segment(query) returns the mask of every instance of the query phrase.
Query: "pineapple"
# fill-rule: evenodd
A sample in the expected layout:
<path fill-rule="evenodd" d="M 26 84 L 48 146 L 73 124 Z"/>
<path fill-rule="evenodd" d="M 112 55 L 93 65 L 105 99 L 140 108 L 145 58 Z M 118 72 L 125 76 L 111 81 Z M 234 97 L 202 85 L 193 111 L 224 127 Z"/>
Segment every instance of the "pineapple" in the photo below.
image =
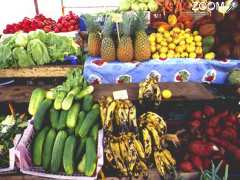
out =
<path fill-rule="evenodd" d="M 113 23 L 111 18 L 109 16 L 105 22 L 104 27 L 102 33 L 103 33 L 103 37 L 101 45 L 101 56 L 103 60 L 108 61 L 112 61 L 116 59 L 116 50 L 114 42 L 112 36 L 112 31 Z"/>
<path fill-rule="evenodd" d="M 121 24 L 120 30 L 123 34 L 120 39 L 117 50 L 117 56 L 118 60 L 122 61 L 123 62 L 128 62 L 132 61 L 134 53 L 133 48 L 133 44 L 132 40 L 130 36 L 131 30 L 132 20 L 131 16 L 127 16 L 126 13 L 123 17 L 123 24 Z"/>
<path fill-rule="evenodd" d="M 142 61 L 150 59 L 151 56 L 150 45 L 148 38 L 148 37 L 145 31 L 146 27 L 146 14 L 142 11 L 141 11 L 137 13 L 137 17 L 135 23 L 135 39 L 134 46 L 135 54 L 134 54 L 136 62 L 137 61 Z"/>
<path fill-rule="evenodd" d="M 85 16 L 85 21 L 87 26 L 88 34 L 88 54 L 91 56 L 100 56 L 101 42 L 100 31 L 100 27 L 96 20 L 96 17 L 90 15 L 86 15 L 88 16 Z"/>

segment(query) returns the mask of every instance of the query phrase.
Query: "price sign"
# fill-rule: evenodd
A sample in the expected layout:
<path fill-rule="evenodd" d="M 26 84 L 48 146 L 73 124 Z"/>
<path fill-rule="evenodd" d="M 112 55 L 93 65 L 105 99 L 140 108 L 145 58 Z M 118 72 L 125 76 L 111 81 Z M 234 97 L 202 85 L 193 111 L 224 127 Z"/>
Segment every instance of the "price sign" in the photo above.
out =
<path fill-rule="evenodd" d="M 128 93 L 126 89 L 125 90 L 113 91 L 113 97 L 115 100 L 122 99 L 123 100 L 124 99 L 128 99 Z"/>

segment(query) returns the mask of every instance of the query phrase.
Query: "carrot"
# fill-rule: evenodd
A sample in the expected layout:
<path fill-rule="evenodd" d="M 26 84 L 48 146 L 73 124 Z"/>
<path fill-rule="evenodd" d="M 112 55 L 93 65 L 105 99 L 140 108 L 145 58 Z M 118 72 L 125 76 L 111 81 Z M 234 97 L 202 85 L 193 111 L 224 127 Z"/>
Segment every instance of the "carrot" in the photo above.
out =
<path fill-rule="evenodd" d="M 223 147 L 225 150 L 234 155 L 235 158 L 239 161 L 240 161 L 240 149 L 236 146 L 229 142 L 222 139 L 219 139 L 215 137 L 211 137 L 210 140 L 218 145 Z"/>

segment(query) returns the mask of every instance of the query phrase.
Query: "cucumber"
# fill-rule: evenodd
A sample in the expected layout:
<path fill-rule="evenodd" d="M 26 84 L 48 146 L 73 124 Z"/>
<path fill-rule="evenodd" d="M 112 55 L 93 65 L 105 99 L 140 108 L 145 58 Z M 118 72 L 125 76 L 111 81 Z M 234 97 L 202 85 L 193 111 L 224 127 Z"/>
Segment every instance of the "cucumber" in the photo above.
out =
<path fill-rule="evenodd" d="M 56 89 L 50 89 L 50 90 L 46 92 L 46 98 L 51 100 L 55 100 L 56 96 Z"/>
<path fill-rule="evenodd" d="M 68 111 L 63 110 L 60 112 L 59 119 L 57 129 L 57 130 L 61 130 L 65 128 L 66 127 L 66 123 L 68 112 Z"/>
<path fill-rule="evenodd" d="M 62 103 L 67 93 L 65 91 L 61 91 L 57 93 L 54 103 L 54 107 L 56 110 L 60 110 L 62 107 Z"/>
<path fill-rule="evenodd" d="M 58 111 L 53 108 L 51 108 L 50 111 L 50 121 L 52 128 L 57 129 L 58 125 L 59 121 L 58 123 L 59 119 L 59 111 Z"/>
<path fill-rule="evenodd" d="M 52 173 L 57 173 L 59 170 L 62 164 L 63 154 L 64 147 L 66 138 L 67 138 L 67 133 L 64 131 L 62 130 L 58 132 L 55 140 L 52 152 L 52 157 L 51 161 L 50 170 Z"/>
<path fill-rule="evenodd" d="M 80 100 L 81 99 L 87 95 L 92 94 L 94 90 L 94 87 L 90 85 L 91 86 L 88 86 L 82 90 L 81 89 L 80 93 L 78 93 L 75 97 L 76 100 Z"/>
<path fill-rule="evenodd" d="M 77 149 L 76 154 L 76 161 L 79 162 L 81 156 L 85 153 L 85 149 L 86 141 L 87 138 L 82 138 L 80 143 Z"/>
<path fill-rule="evenodd" d="M 87 80 L 83 79 L 83 83 L 82 88 L 85 89 L 88 85 L 88 84 Z"/>
<path fill-rule="evenodd" d="M 93 139 L 92 137 L 88 137 L 86 141 L 86 161 L 84 169 L 84 172 L 86 176 L 92 176 L 94 174 L 96 167 L 97 160 L 96 147 L 96 143 Z"/>
<path fill-rule="evenodd" d="M 97 109 L 91 109 L 93 110 L 89 111 L 81 126 L 79 130 L 79 136 L 83 138 L 84 137 L 87 135 L 90 129 L 96 121 L 96 118 L 97 120 L 99 114 L 99 110 Z"/>
<path fill-rule="evenodd" d="M 51 129 L 50 129 L 46 137 L 46 139 L 44 143 L 43 154 L 43 162 L 42 164 L 44 169 L 47 170 L 48 170 L 50 165 L 52 153 L 54 143 L 56 136 L 56 132 L 53 128 Z"/>
<path fill-rule="evenodd" d="M 39 107 L 41 103 L 45 98 L 46 94 L 45 90 L 40 88 L 37 88 L 33 90 L 31 97 L 29 102 L 28 111 L 30 115 L 34 116 L 36 112 L 37 112 Z"/>
<path fill-rule="evenodd" d="M 75 136 L 69 136 L 66 141 L 65 143 L 63 157 L 63 164 L 64 170 L 67 175 L 72 175 L 74 171 L 74 159 L 76 144 L 76 140 Z"/>
<path fill-rule="evenodd" d="M 35 115 L 34 120 L 34 127 L 37 131 L 41 129 L 43 125 L 44 121 L 44 119 L 46 116 L 47 112 L 51 106 L 53 102 L 52 100 L 46 99 L 42 102 L 41 101 L 40 108 L 39 106 L 38 110 Z"/>
<path fill-rule="evenodd" d="M 80 88 L 78 87 L 73 88 L 70 92 L 69 92 L 65 98 L 62 103 L 62 109 L 65 110 L 69 110 L 72 105 L 74 98 L 76 95 L 80 90 Z"/>
<path fill-rule="evenodd" d="M 92 107 L 92 109 L 100 109 L 100 105 L 96 103 L 96 105 L 95 103 Z"/>
<path fill-rule="evenodd" d="M 74 103 L 70 109 L 68 113 L 66 122 L 66 126 L 71 129 L 75 128 L 75 127 L 77 123 L 78 114 L 80 110 L 80 104 L 78 103 Z"/>
<path fill-rule="evenodd" d="M 93 138 L 96 142 L 98 135 L 98 124 L 95 124 L 91 130 L 90 132 L 90 136 L 93 137 Z"/>
<path fill-rule="evenodd" d="M 81 126 L 84 120 L 85 116 L 86 115 L 84 111 L 80 111 L 80 113 L 78 115 L 77 125 L 75 129 L 75 136 L 78 136 L 78 133 Z"/>
<path fill-rule="evenodd" d="M 43 152 L 43 148 L 44 142 L 46 138 L 47 134 L 49 130 L 49 127 L 46 127 L 42 129 L 36 136 L 34 140 L 33 147 L 33 164 L 37 166 L 43 165 L 42 164 Z"/>
<path fill-rule="evenodd" d="M 84 173 L 84 171 L 86 164 L 86 154 L 84 154 L 82 159 L 78 165 L 78 169 L 79 173 Z"/>
<path fill-rule="evenodd" d="M 83 110 L 86 112 L 90 111 L 93 105 L 93 96 L 91 95 L 86 95 L 83 99 Z"/>

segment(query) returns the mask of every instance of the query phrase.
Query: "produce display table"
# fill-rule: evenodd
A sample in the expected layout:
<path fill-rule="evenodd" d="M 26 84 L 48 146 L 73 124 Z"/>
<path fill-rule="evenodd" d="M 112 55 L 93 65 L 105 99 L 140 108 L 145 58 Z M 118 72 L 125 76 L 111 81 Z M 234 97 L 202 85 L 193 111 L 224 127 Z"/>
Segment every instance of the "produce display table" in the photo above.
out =
<path fill-rule="evenodd" d="M 214 61 L 216 60 L 209 61 L 202 59 L 180 59 L 152 60 L 147 61 L 140 63 L 141 62 L 124 63 L 116 61 L 112 62 L 105 62 L 98 57 L 88 57 L 84 66 L 84 75 L 87 80 L 91 83 L 99 84 L 104 83 L 102 84 L 129 83 L 138 83 L 142 81 L 152 73 L 158 74 L 160 78 L 160 82 L 190 82 L 203 83 L 201 82 L 220 84 L 225 84 L 228 74 L 231 70 L 235 68 L 240 67 L 240 60 L 227 60 L 226 62 Z"/>
<path fill-rule="evenodd" d="M 189 101 L 196 100 L 212 100 L 217 98 L 213 94 L 202 85 L 201 84 L 187 83 L 160 83 L 160 88 L 163 89 L 170 89 L 173 93 L 173 98 L 170 100 L 185 100 Z M 7 87 L 4 87 L 0 88 L 0 102 L 7 102 L 9 101 L 21 103 L 25 102 L 28 103 L 32 92 L 36 87 L 37 86 L 11 86 Z M 113 85 L 109 85 L 105 84 L 107 85 L 95 85 L 94 98 L 96 100 L 103 96 L 111 96 L 113 92 L 114 91 L 126 89 L 128 91 L 128 95 L 130 100 L 137 100 L 138 92 L 138 84 L 120 84 L 112 86 Z M 52 86 L 46 86 L 44 88 L 48 89 Z"/>

